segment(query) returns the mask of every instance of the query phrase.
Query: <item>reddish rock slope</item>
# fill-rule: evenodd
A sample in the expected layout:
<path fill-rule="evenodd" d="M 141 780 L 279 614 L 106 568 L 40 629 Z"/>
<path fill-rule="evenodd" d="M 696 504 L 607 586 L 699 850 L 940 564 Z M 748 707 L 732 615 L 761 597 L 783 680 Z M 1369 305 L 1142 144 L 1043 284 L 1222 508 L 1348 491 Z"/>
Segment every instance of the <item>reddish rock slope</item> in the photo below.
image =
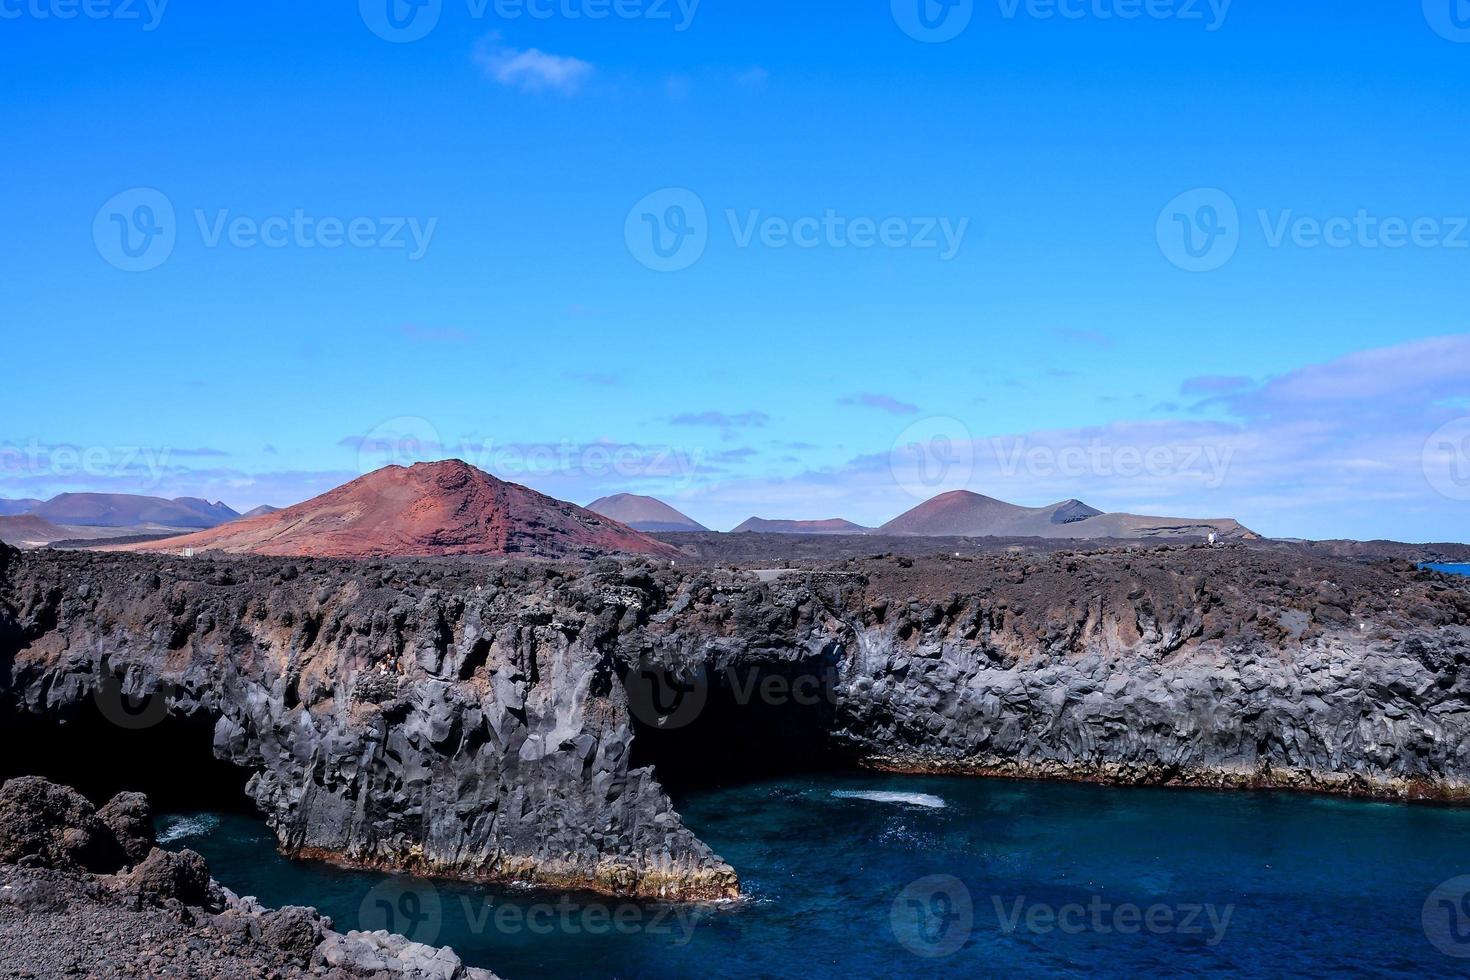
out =
<path fill-rule="evenodd" d="M 186 536 L 131 546 L 123 550 L 178 552 L 184 550 L 283 556 L 358 558 L 512 554 L 566 556 L 621 552 L 677 557 L 678 551 L 612 520 L 515 484 L 504 482 L 458 460 L 382 469 L 293 507 Z"/>

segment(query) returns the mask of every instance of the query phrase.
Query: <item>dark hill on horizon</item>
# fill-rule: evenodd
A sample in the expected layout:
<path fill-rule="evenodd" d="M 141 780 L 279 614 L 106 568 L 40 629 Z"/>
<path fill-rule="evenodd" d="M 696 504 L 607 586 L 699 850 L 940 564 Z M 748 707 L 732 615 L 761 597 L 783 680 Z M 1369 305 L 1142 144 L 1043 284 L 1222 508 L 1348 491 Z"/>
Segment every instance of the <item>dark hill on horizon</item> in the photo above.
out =
<path fill-rule="evenodd" d="M 729 533 L 753 533 L 799 535 L 863 535 L 872 533 L 872 529 L 843 519 L 811 520 L 769 520 L 756 517 L 751 517 Z"/>
<path fill-rule="evenodd" d="M 1186 519 L 1105 513 L 1074 499 L 1041 507 L 1027 508 L 962 489 L 941 494 L 908 511 L 878 529 L 879 534 L 900 536 L 1090 538 L 1134 539 L 1143 538 L 1206 537 L 1212 532 L 1225 539 L 1257 537 L 1233 519 Z"/>
<path fill-rule="evenodd" d="M 599 498 L 586 506 L 588 510 L 619 522 L 641 532 L 702 532 L 709 529 L 666 503 L 654 497 L 622 493 Z"/>

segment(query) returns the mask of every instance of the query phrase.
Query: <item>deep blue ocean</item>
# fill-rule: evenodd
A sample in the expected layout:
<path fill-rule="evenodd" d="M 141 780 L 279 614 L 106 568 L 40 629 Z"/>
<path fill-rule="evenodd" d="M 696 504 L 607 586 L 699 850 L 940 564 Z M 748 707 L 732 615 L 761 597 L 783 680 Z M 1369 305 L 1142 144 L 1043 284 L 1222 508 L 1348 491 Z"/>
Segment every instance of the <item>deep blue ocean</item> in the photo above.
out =
<path fill-rule="evenodd" d="M 1450 574 L 1470 576 L 1470 564 L 1456 563 L 1458 564 L 1443 564 L 1429 563 L 1421 567 L 1425 567 Z"/>
<path fill-rule="evenodd" d="M 971 977 L 1010 973 L 1051 976 L 1234 975 L 1420 975 L 1465 972 L 1469 966 L 1470 810 L 1351 801 L 1305 795 L 1118 788 L 981 779 L 834 774 L 783 779 L 692 793 L 677 800 L 687 824 L 739 870 L 749 897 L 738 904 L 692 909 L 530 891 L 400 879 L 284 861 L 264 825 L 253 817 L 212 813 L 167 815 L 159 823 L 168 847 L 189 846 L 205 854 L 217 879 L 270 905 L 313 905 L 334 917 L 339 928 L 391 928 L 424 942 L 453 945 L 466 960 L 513 980 L 570 977 Z"/>

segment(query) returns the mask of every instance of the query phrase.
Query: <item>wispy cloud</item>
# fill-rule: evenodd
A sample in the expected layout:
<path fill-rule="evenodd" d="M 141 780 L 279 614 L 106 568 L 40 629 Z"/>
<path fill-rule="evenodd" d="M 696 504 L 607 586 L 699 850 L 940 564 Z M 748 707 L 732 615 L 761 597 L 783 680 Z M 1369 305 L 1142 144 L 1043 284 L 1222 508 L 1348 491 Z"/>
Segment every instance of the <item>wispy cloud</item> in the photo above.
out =
<path fill-rule="evenodd" d="M 906 403 L 887 395 L 874 393 L 861 393 L 839 399 L 839 404 L 850 406 L 858 406 L 872 408 L 892 414 L 902 415 L 915 414 L 919 412 L 919 407 L 910 403 Z"/>
<path fill-rule="evenodd" d="M 595 71 L 592 64 L 574 57 L 554 55 L 534 48 L 521 50 L 505 46 L 497 32 L 482 40 L 476 50 L 475 57 L 487 76 L 501 84 L 527 92 L 553 91 L 568 95 L 574 94 Z"/>
<path fill-rule="evenodd" d="M 1052 335 L 1067 342 L 1105 349 L 1113 346 L 1114 342 L 1111 337 L 1099 331 L 1088 329 L 1064 328 L 1058 328 L 1051 331 Z"/>
<path fill-rule="evenodd" d="M 411 449 L 414 453 L 435 454 L 447 452 L 451 448 L 438 441 L 421 439 L 411 436 L 398 437 L 353 435 L 342 438 L 338 443 L 339 447 L 346 448 L 362 454 L 391 454 L 406 453 Z"/>
<path fill-rule="evenodd" d="M 619 376 L 611 372 L 591 371 L 570 371 L 565 374 L 566 379 L 582 384 L 609 387 L 621 385 L 622 380 Z"/>
<path fill-rule="evenodd" d="M 1197 396 L 1212 397 L 1234 393 L 1250 386 L 1252 382 L 1250 378 L 1238 376 L 1200 376 L 1187 379 L 1181 384 L 1180 394 L 1191 398 Z"/>
<path fill-rule="evenodd" d="M 414 324 L 404 324 L 400 329 L 401 334 L 406 338 L 414 342 L 430 344 L 458 344 L 467 343 L 473 339 L 471 334 L 457 328 L 450 327 L 444 328 L 436 328 L 426 327 Z"/>
<path fill-rule="evenodd" d="M 735 81 L 743 87 L 754 90 L 763 90 L 769 81 L 770 73 L 761 66 L 755 65 L 737 74 Z"/>
<path fill-rule="evenodd" d="M 704 412 L 685 413 L 675 416 L 671 424 L 683 426 L 699 426 L 721 428 L 739 428 L 764 426 L 770 419 L 766 413 L 755 411 L 731 414 L 717 411 L 702 411 Z"/>

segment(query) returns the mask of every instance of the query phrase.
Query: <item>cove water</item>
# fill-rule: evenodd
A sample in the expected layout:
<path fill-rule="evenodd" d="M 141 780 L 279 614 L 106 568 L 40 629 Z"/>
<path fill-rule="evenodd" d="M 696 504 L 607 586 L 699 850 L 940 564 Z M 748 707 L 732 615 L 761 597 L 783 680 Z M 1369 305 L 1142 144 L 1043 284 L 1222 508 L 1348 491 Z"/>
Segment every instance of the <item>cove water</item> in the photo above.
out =
<path fill-rule="evenodd" d="M 688 825 L 739 870 L 749 898 L 735 904 L 693 908 L 396 878 L 283 860 L 263 823 L 253 817 L 218 813 L 172 814 L 159 820 L 170 847 L 192 847 L 207 857 L 216 879 L 271 906 L 313 905 L 333 917 L 339 930 L 389 928 L 433 945 L 452 945 L 467 963 L 489 968 L 508 980 L 568 977 L 844 977 L 1027 975 L 1066 976 L 1176 974 L 1450 973 L 1465 969 L 1470 952 L 1470 876 L 1470 810 L 1352 801 L 1302 795 L 1120 788 L 960 778 L 821 774 L 694 792 L 676 799 Z"/>
<path fill-rule="evenodd" d="M 1429 563 L 1422 566 L 1423 567 L 1450 574 L 1466 576 L 1470 576 L 1470 564 L 1445 564 Z"/>

